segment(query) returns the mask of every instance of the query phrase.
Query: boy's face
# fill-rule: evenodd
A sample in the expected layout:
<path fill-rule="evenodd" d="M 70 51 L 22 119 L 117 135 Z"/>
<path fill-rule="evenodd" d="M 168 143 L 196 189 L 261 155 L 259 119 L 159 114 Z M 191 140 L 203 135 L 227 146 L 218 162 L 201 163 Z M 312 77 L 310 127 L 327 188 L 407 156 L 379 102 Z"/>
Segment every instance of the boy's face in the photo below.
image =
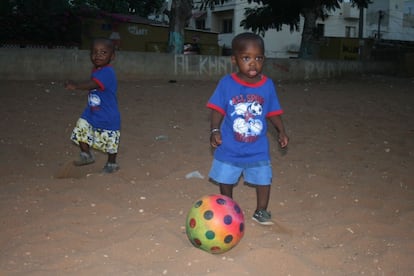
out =
<path fill-rule="evenodd" d="M 243 80 L 250 83 L 254 83 L 261 80 L 261 74 L 263 67 L 265 57 L 262 49 L 259 44 L 253 41 L 247 41 L 245 45 L 235 52 L 235 54 L 231 56 L 232 62 L 239 68 L 238 76 Z"/>
<path fill-rule="evenodd" d="M 90 57 L 91 55 L 91 60 L 94 65 L 96 69 L 103 67 L 107 65 L 114 59 L 115 55 L 113 48 L 112 48 L 107 44 L 103 42 L 95 42 L 91 50 Z"/>

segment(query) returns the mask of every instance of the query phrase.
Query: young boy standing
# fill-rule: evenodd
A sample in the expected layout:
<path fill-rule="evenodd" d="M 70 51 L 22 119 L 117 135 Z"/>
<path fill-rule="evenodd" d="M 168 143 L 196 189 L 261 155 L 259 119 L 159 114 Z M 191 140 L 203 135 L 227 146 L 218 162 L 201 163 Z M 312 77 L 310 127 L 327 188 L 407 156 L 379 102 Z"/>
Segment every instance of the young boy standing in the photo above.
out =
<path fill-rule="evenodd" d="M 264 43 L 261 37 L 252 33 L 243 33 L 236 36 L 232 42 L 232 63 L 238 68 L 238 72 L 227 75 L 220 80 L 213 94 L 208 101 L 207 107 L 211 109 L 211 118 L 210 125 L 211 129 L 210 144 L 215 150 L 211 169 L 209 175 L 210 179 L 220 187 L 220 193 L 232 198 L 234 185 L 238 183 L 240 177 L 243 176 L 245 182 L 256 187 L 257 204 L 252 219 L 263 225 L 269 225 L 273 224 L 270 213 L 267 209 L 270 195 L 270 187 L 272 180 L 272 171 L 267 134 L 267 121 L 268 119 L 278 132 L 278 142 L 282 148 L 287 147 L 289 139 L 287 135 L 281 118 L 282 110 L 280 106 L 273 81 L 262 74 L 264 59 Z"/>

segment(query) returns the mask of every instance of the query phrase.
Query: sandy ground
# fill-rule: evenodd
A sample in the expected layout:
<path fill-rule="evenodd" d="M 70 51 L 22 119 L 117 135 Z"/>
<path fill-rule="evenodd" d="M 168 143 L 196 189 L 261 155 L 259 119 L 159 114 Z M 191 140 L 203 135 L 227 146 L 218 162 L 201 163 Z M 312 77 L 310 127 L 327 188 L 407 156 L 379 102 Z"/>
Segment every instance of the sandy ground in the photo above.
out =
<path fill-rule="evenodd" d="M 0 219 L 0 275 L 293 275 L 412 275 L 414 266 L 414 80 L 377 76 L 363 76 L 352 79 L 278 84 L 279 96 L 285 112 L 284 119 L 291 141 L 287 151 L 280 151 L 275 141 L 275 132 L 270 132 L 275 179 L 272 187 L 270 208 L 277 224 L 271 227 L 258 225 L 250 219 L 255 206 L 255 190 L 240 183 L 235 190 L 234 198 L 245 212 L 245 235 L 238 245 L 226 253 L 214 255 L 193 247 L 185 233 L 186 214 L 195 200 L 205 195 L 217 193 L 218 189 L 205 178 L 185 178 L 186 174 L 197 171 L 203 176 L 207 175 L 212 157 L 209 145 L 209 112 L 204 106 L 215 86 L 216 82 L 184 81 L 170 83 L 166 80 L 127 82 L 119 83 L 119 99 L 123 122 L 119 160 L 122 169 L 111 176 L 99 173 L 107 157 L 97 152 L 97 163 L 77 169 L 71 165 L 79 151 L 69 140 L 70 133 L 85 104 L 87 93 L 66 91 L 58 81 L 0 81 L 1 130 L 0 147 Z"/>

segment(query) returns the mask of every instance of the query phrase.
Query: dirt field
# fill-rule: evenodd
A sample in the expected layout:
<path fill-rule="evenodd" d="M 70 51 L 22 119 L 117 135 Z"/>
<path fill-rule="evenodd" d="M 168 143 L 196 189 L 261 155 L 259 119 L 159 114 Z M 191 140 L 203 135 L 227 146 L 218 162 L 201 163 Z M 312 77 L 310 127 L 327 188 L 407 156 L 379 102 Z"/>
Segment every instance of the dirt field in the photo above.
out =
<path fill-rule="evenodd" d="M 69 140 L 70 133 L 86 102 L 86 92 L 67 92 L 58 81 L 0 81 L 1 130 L 0 145 L 0 234 L 0 275 L 343 275 L 412 275 L 414 266 L 414 80 L 377 76 L 363 76 L 352 79 L 278 84 L 279 97 L 285 111 L 284 120 L 291 142 L 287 151 L 280 151 L 275 140 L 275 132 L 270 132 L 274 178 L 269 209 L 278 223 L 274 226 L 259 226 L 250 219 L 255 207 L 255 190 L 240 183 L 234 190 L 234 199 L 241 205 L 246 217 L 245 235 L 238 245 L 226 253 L 214 255 L 193 247 L 185 233 L 186 214 L 194 201 L 204 195 L 218 193 L 218 189 L 205 178 L 185 178 L 186 174 L 197 171 L 206 178 L 212 158 L 209 142 L 209 111 L 204 107 L 215 86 L 216 82 L 184 81 L 170 83 L 166 80 L 127 82 L 119 83 L 119 99 L 122 116 L 121 146 L 118 160 L 122 170 L 112 175 L 99 174 L 107 157 L 97 152 L 97 163 L 77 169 L 70 164 L 80 152 Z"/>

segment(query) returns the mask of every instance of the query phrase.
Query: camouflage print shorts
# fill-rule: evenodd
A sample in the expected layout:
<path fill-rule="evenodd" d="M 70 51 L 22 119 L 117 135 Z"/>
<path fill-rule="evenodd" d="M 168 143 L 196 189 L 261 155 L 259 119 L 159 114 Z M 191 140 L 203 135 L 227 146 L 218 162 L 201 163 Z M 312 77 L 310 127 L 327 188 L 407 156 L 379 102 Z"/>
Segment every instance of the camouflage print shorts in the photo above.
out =
<path fill-rule="evenodd" d="M 118 149 L 120 137 L 120 131 L 100 129 L 93 128 L 85 119 L 80 118 L 77 122 L 75 127 L 71 135 L 71 139 L 77 146 L 81 142 L 88 144 L 92 148 L 99 150 L 103 152 L 112 154 L 118 152 Z"/>

